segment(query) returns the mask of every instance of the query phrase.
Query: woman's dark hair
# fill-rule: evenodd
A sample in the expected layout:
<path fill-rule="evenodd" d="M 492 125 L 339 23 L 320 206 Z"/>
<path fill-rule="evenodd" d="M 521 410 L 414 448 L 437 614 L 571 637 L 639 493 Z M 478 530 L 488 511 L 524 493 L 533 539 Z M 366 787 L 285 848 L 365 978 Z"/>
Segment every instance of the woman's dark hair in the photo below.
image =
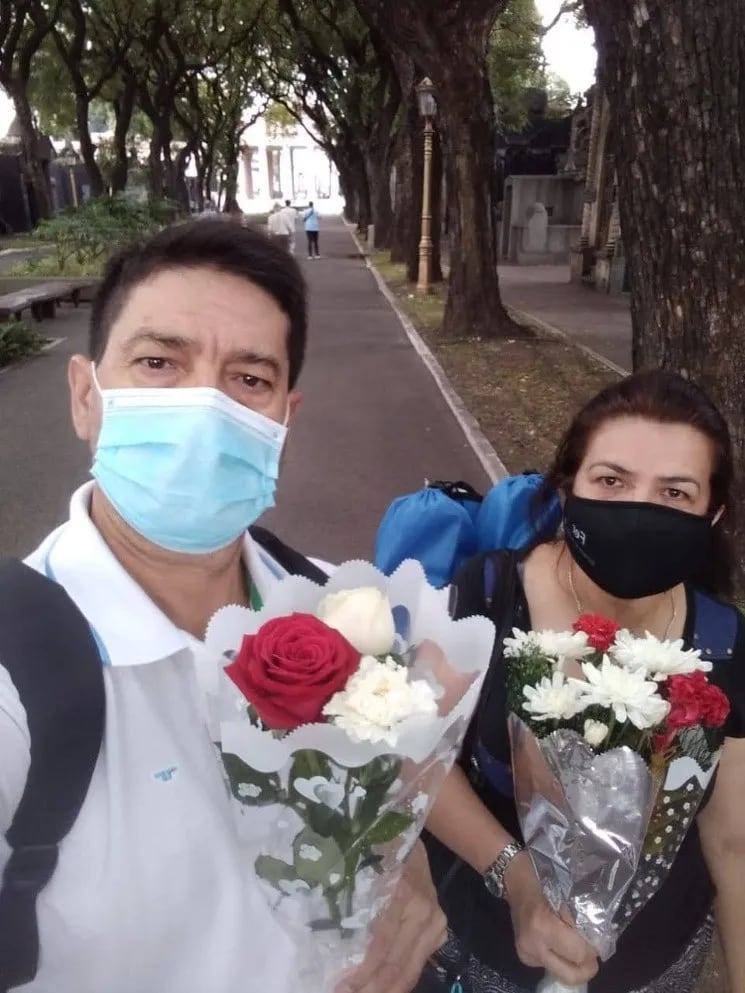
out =
<path fill-rule="evenodd" d="M 559 445 L 552 465 L 546 475 L 544 484 L 538 495 L 537 513 L 559 492 L 568 492 L 584 458 L 592 436 L 604 423 L 622 417 L 639 417 L 665 424 L 684 424 L 696 429 L 711 441 L 714 451 L 714 465 L 711 480 L 710 513 L 724 507 L 724 521 L 713 528 L 711 552 L 703 574 L 695 580 L 699 586 L 715 594 L 730 596 L 733 587 L 735 560 L 730 534 L 734 526 L 733 479 L 734 475 L 731 439 L 726 420 L 702 388 L 674 372 L 663 370 L 650 370 L 637 373 L 607 387 L 587 403 L 575 417 Z"/>

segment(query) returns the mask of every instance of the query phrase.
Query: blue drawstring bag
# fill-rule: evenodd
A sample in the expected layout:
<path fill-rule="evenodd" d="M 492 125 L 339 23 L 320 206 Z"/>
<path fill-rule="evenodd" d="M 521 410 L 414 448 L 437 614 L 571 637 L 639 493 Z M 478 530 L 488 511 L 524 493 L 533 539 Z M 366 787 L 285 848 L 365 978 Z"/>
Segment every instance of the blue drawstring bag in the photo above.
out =
<path fill-rule="evenodd" d="M 414 559 L 421 562 L 429 583 L 437 588 L 447 585 L 454 574 L 466 560 L 477 552 L 477 537 L 476 520 L 482 497 L 469 484 L 458 482 L 433 482 L 417 492 L 400 497 L 393 501 L 384 515 L 376 535 L 375 564 L 384 574 L 392 574 L 405 559 Z"/>
<path fill-rule="evenodd" d="M 561 519 L 561 505 L 556 495 L 537 514 L 534 499 L 544 479 L 539 473 L 525 473 L 505 478 L 495 484 L 483 498 L 466 483 L 435 482 L 414 493 L 397 498 L 386 511 L 376 536 L 375 565 L 389 575 L 407 558 L 421 562 L 429 583 L 438 588 L 446 586 L 468 558 L 480 552 L 498 549 L 522 549 L 538 541 L 554 537 Z"/>
<path fill-rule="evenodd" d="M 562 512 L 558 494 L 554 496 L 538 510 L 536 506 L 536 498 L 545 478 L 540 473 L 527 472 L 522 474 L 504 478 L 492 487 L 483 499 L 477 517 L 477 552 L 485 552 L 500 549 L 518 550 L 528 547 L 537 541 L 549 539 L 555 535 L 561 520 Z"/>

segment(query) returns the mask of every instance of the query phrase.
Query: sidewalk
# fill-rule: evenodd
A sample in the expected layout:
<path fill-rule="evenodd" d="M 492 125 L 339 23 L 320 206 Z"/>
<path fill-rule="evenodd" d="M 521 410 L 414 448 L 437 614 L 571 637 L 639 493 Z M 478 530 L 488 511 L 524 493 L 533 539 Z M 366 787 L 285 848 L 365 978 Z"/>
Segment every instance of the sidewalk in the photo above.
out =
<path fill-rule="evenodd" d="M 510 308 L 564 333 L 579 344 L 596 352 L 624 370 L 631 370 L 631 321 L 628 298 L 624 297 L 613 297 L 570 282 L 568 266 L 499 266 L 499 276 L 502 299 Z"/>
<path fill-rule="evenodd" d="M 320 242 L 324 258 L 311 262 L 300 259 L 308 277 L 311 299 L 308 362 L 300 383 L 304 399 L 291 430 L 276 509 L 266 516 L 266 524 L 299 549 L 334 561 L 372 555 L 375 528 L 392 498 L 422 486 L 426 478 L 466 479 L 480 489 L 489 484 L 486 475 L 441 393 L 364 264 L 341 221 L 324 219 Z M 30 550 L 65 514 L 68 496 L 85 476 L 90 457 L 75 438 L 69 419 L 65 368 L 70 354 L 85 350 L 87 307 L 66 309 L 41 329 L 49 336 L 66 338 L 53 352 L 8 370 L 0 378 L 0 554 L 21 554 Z"/>

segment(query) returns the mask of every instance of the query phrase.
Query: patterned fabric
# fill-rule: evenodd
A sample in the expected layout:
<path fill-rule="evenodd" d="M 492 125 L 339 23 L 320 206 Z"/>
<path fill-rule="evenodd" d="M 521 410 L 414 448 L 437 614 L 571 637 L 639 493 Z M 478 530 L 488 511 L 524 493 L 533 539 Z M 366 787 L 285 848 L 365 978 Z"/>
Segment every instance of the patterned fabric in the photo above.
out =
<path fill-rule="evenodd" d="M 446 943 L 438 954 L 439 970 L 447 991 L 458 978 L 465 993 L 534 993 L 534 991 L 519 987 L 471 956 L 463 974 L 458 977 L 458 970 L 463 967 L 464 955 L 462 945 L 451 931 Z M 697 983 L 710 952 L 714 929 L 714 920 L 711 914 L 695 935 L 682 956 L 653 983 L 627 993 L 694 993 Z"/>

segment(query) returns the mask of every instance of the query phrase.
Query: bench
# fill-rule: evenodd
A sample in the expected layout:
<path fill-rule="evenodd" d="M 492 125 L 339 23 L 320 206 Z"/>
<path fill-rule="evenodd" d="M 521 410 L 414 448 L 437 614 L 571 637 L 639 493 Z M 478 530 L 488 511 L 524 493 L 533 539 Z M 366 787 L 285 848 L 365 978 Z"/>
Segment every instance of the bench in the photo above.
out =
<path fill-rule="evenodd" d="M 63 301 L 71 301 L 77 308 L 83 291 L 93 285 L 94 280 L 80 279 L 52 280 L 9 293 L 0 296 L 0 319 L 11 317 L 19 321 L 25 311 L 30 310 L 33 318 L 37 320 L 54 317 L 56 305 Z"/>

